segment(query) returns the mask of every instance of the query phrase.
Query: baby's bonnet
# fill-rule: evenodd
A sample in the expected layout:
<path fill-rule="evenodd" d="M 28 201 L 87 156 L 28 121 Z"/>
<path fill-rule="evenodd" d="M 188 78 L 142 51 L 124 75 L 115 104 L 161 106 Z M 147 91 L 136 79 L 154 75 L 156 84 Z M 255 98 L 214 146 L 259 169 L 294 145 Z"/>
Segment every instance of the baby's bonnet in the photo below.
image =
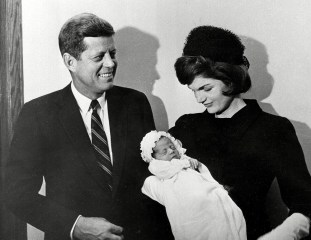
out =
<path fill-rule="evenodd" d="M 152 160 L 156 160 L 152 157 L 153 149 L 155 146 L 157 141 L 162 137 L 166 137 L 170 139 L 181 156 L 186 152 L 186 149 L 182 148 L 182 145 L 180 141 L 176 139 L 168 133 L 163 131 L 155 131 L 155 130 L 146 134 L 142 140 L 140 145 L 141 155 L 142 159 L 149 164 Z"/>

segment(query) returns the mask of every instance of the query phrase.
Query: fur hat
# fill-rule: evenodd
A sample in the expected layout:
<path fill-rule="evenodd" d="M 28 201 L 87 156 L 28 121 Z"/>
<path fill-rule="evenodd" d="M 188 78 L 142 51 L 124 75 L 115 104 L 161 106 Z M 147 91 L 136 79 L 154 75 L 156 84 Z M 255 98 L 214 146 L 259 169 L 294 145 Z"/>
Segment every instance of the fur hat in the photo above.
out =
<path fill-rule="evenodd" d="M 245 48 L 241 41 L 239 37 L 230 31 L 222 28 L 211 26 L 200 26 L 193 29 L 189 34 L 186 40 L 183 51 L 183 56 L 202 56 L 211 60 L 215 62 L 224 62 L 232 64 L 237 65 L 245 64 L 245 57 L 243 56 Z"/>

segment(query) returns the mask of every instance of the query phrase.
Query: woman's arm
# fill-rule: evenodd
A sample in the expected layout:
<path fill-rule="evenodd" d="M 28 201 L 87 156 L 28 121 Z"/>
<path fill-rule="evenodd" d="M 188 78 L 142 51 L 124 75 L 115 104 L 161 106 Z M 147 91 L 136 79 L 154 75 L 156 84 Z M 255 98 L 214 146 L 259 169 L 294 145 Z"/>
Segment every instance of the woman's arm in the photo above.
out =
<path fill-rule="evenodd" d="M 275 167 L 276 176 L 280 187 L 282 198 L 290 210 L 291 213 L 298 212 L 304 214 L 310 218 L 311 212 L 311 178 L 307 168 L 302 149 L 300 145 L 293 126 L 289 120 L 285 119 L 285 121 L 280 126 L 280 130 L 279 141 L 277 151 L 278 151 L 277 160 Z"/>

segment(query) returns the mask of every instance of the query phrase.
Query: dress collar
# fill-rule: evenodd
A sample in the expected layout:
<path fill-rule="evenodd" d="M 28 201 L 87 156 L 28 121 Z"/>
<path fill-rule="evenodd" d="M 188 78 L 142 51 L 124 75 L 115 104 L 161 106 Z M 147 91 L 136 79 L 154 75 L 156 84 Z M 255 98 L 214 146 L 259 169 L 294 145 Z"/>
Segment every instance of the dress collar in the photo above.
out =
<path fill-rule="evenodd" d="M 224 120 L 234 119 L 238 119 L 242 118 L 246 116 L 248 117 L 254 115 L 256 115 L 257 116 L 262 110 L 256 100 L 252 99 L 242 99 L 245 101 L 246 105 L 246 106 L 241 109 L 237 112 L 230 118 L 215 118 L 215 115 L 213 114 L 208 113 L 208 112 L 206 109 L 203 114 L 210 119 L 216 119 L 220 121 Z"/>
<path fill-rule="evenodd" d="M 232 137 L 239 138 L 245 133 L 248 128 L 259 116 L 262 112 L 262 110 L 258 104 L 256 100 L 250 99 L 244 99 L 246 106 L 241 109 L 235 114 L 230 118 L 215 118 L 214 114 L 209 114 L 206 109 L 202 116 L 205 120 L 205 124 L 213 126 L 210 131 L 214 131 L 218 132 L 220 129 L 222 134 L 226 135 L 227 137 L 231 136 Z"/>

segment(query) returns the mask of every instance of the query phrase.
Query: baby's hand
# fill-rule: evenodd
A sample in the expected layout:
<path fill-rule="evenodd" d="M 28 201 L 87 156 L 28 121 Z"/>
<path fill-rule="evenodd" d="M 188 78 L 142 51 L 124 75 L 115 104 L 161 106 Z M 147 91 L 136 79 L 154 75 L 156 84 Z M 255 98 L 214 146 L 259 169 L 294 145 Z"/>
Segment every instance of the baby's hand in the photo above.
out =
<path fill-rule="evenodd" d="M 191 158 L 188 159 L 190 164 L 190 168 L 195 169 L 197 169 L 201 164 L 198 160 Z"/>

